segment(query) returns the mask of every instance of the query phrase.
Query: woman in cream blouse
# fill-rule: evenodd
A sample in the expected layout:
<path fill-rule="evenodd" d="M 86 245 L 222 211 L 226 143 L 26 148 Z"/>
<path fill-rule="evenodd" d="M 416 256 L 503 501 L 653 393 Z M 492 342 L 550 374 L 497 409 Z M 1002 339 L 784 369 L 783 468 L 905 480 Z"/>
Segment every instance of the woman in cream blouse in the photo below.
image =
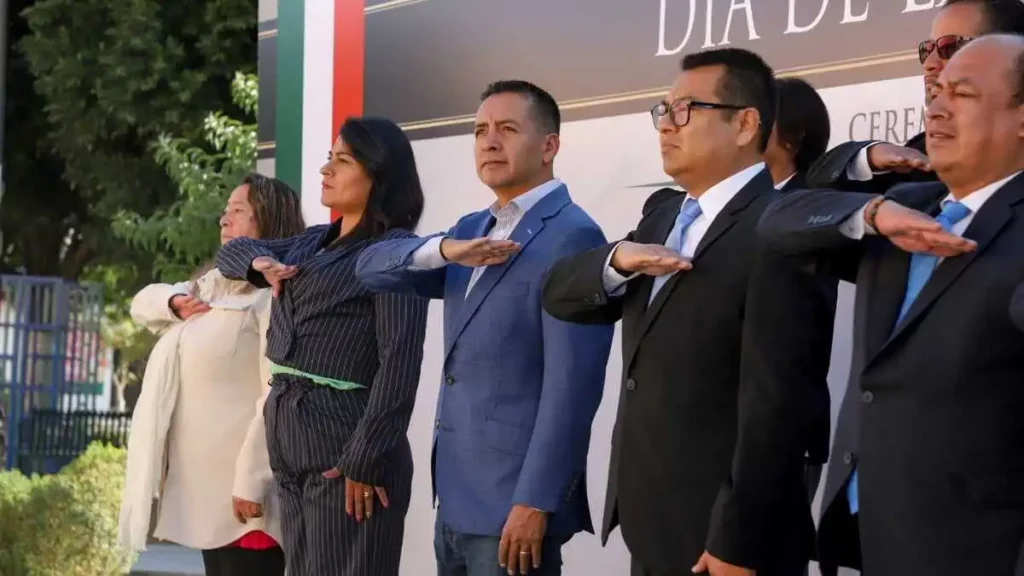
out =
<path fill-rule="evenodd" d="M 130 310 L 135 321 L 166 337 L 172 328 L 176 329 L 176 367 L 165 371 L 176 372 L 174 398 L 166 433 L 165 468 L 161 483 L 155 538 L 202 550 L 207 576 L 280 576 L 285 572 L 277 504 L 264 436 L 250 432 L 250 423 L 262 418 L 262 406 L 257 405 L 270 378 L 263 354 L 271 300 L 269 290 L 252 288 L 248 282 L 229 280 L 211 267 L 189 283 L 149 285 L 135 296 Z M 222 244 L 241 236 L 267 240 L 291 237 L 305 231 L 299 196 L 283 182 L 252 173 L 232 192 L 220 221 Z M 160 407 L 152 405 L 134 418 L 159 419 Z M 154 367 L 151 355 L 146 382 L 158 379 L 149 370 L 164 370 L 167 361 Z M 122 527 L 127 507 L 122 505 Z"/>

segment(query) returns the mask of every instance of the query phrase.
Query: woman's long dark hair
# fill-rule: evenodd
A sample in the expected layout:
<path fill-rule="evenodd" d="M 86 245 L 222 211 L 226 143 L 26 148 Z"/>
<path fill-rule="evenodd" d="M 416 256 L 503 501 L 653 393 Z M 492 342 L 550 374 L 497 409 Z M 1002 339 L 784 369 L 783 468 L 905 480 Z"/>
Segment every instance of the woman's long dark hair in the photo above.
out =
<path fill-rule="evenodd" d="M 794 163 L 797 171 L 806 172 L 816 160 L 825 153 L 830 137 L 830 120 L 827 107 L 815 89 L 807 82 L 798 78 L 782 78 L 777 80 L 778 98 L 778 111 L 776 117 L 776 128 L 779 142 L 788 145 L 794 152 Z"/>
<path fill-rule="evenodd" d="M 340 138 L 348 147 L 352 155 L 367 173 L 372 182 L 364 214 L 360 222 L 350 234 L 350 239 L 365 239 L 377 236 L 393 228 L 400 228 L 412 231 L 416 228 L 424 208 L 424 197 L 411 144 L 403 130 L 390 120 L 384 118 L 362 117 L 349 117 L 340 129 Z"/>
<path fill-rule="evenodd" d="M 283 181 L 253 172 L 244 178 L 243 184 L 248 185 L 248 199 L 253 208 L 259 240 L 271 240 L 287 238 L 301 234 L 306 228 L 301 210 L 301 200 L 298 194 Z"/>

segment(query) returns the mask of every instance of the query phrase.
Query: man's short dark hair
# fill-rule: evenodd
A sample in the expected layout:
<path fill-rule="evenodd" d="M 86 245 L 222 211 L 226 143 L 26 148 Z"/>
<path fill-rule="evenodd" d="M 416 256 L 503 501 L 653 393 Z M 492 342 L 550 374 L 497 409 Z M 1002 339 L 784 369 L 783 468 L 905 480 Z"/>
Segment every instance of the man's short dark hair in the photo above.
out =
<path fill-rule="evenodd" d="M 754 52 L 737 48 L 725 48 L 702 51 L 686 55 L 682 60 L 681 67 L 684 72 L 708 66 L 721 66 L 725 68 L 725 72 L 716 89 L 716 96 L 725 104 L 756 108 L 760 117 L 758 151 L 764 152 L 773 127 L 777 104 L 777 95 L 773 71 L 761 57 Z"/>
<path fill-rule="evenodd" d="M 490 84 L 481 95 L 481 102 L 494 95 L 510 93 L 522 95 L 529 101 L 534 118 L 542 132 L 546 134 L 559 134 L 561 121 L 559 108 L 555 99 L 546 91 L 532 83 L 521 80 L 500 80 Z"/>
<path fill-rule="evenodd" d="M 948 0 L 942 9 L 958 5 L 974 5 L 980 7 L 984 14 L 986 34 L 999 33 L 1004 33 L 1024 35 L 1024 4 L 1019 0 Z"/>
<path fill-rule="evenodd" d="M 815 161 L 825 153 L 830 139 L 830 120 L 827 107 L 816 90 L 807 82 L 798 78 L 782 78 L 777 80 L 778 108 L 775 126 L 778 141 L 787 145 L 795 151 L 794 165 L 799 172 L 806 172 Z"/>

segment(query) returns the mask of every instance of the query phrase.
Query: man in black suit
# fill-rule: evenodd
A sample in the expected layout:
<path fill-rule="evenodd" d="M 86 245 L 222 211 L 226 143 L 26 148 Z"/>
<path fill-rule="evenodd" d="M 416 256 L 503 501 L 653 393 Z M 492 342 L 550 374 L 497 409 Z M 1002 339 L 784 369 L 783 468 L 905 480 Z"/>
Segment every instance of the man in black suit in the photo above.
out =
<path fill-rule="evenodd" d="M 693 573 L 732 576 L 802 576 L 813 549 L 813 525 L 803 479 L 806 452 L 818 441 L 813 420 L 827 387 L 835 293 L 823 289 L 810 261 L 764 252 L 755 228 L 764 208 L 779 195 L 762 160 L 777 105 L 772 71 L 757 54 L 737 49 L 721 49 L 687 55 L 667 101 L 652 108 L 652 117 L 659 132 L 664 169 L 687 193 L 656 192 L 645 205 L 640 225 L 623 240 L 568 258 L 555 265 L 544 283 L 544 309 L 557 318 L 580 323 L 623 323 L 623 378 L 613 444 L 602 538 L 618 524 L 633 558 L 634 576 Z"/>
<path fill-rule="evenodd" d="M 925 150 L 925 134 L 923 132 L 910 139 L 902 146 L 893 143 L 872 141 L 854 141 L 843 143 L 829 151 L 807 172 L 808 187 L 816 188 L 820 187 L 881 194 L 896 184 L 908 182 L 935 181 Z M 948 0 L 933 19 L 930 38 L 918 44 L 919 59 L 922 63 L 926 105 L 930 100 L 932 89 L 943 68 L 954 53 L 972 39 L 988 33 L 1007 33 L 1024 34 L 1024 5 L 1018 0 Z"/>
<path fill-rule="evenodd" d="M 975 40 L 952 58 L 936 82 L 926 118 L 929 158 L 941 182 L 903 185 L 881 196 L 819 190 L 792 193 L 767 210 L 760 229 L 772 248 L 796 255 L 816 256 L 840 277 L 857 283 L 854 329 L 853 375 L 842 409 L 859 417 L 842 419 L 832 457 L 833 467 L 847 472 L 838 495 L 821 517 L 819 544 L 823 573 L 835 574 L 836 564 L 863 568 L 866 576 L 1024 575 L 1024 350 L 1024 335 L 1011 322 L 1008 308 L 1013 292 L 1024 279 L 1024 69 L 1024 36 L 995 35 Z M 842 438 L 859 439 L 859 452 L 843 451 Z M 863 563 L 858 562 L 857 520 Z"/>

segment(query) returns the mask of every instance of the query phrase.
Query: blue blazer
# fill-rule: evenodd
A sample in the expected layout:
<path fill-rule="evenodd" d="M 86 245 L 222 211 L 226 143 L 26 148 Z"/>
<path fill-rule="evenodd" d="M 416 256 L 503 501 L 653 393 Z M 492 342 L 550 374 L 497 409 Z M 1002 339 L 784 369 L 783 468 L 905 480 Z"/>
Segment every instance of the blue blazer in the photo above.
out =
<path fill-rule="evenodd" d="M 613 325 L 576 325 L 555 319 L 541 309 L 541 294 L 544 275 L 559 259 L 602 245 L 607 241 L 598 225 L 571 200 L 565 186 L 558 187 L 527 211 L 509 238 L 521 244 L 521 250 L 502 265 L 487 267 L 467 296 L 465 291 L 473 269 L 453 264 L 436 270 L 411 270 L 412 255 L 428 238 L 387 241 L 368 247 L 358 259 L 356 275 L 369 289 L 377 291 L 408 291 L 444 301 L 444 363 L 434 429 L 432 480 L 442 522 L 465 534 L 499 536 L 513 503 L 548 511 L 548 535 L 566 538 L 582 530 L 592 532 L 585 477 L 592 422 L 603 395 L 606 365 L 613 335 Z M 470 239 L 482 236 L 490 214 L 486 210 L 462 217 L 446 235 L 456 239 Z"/>

